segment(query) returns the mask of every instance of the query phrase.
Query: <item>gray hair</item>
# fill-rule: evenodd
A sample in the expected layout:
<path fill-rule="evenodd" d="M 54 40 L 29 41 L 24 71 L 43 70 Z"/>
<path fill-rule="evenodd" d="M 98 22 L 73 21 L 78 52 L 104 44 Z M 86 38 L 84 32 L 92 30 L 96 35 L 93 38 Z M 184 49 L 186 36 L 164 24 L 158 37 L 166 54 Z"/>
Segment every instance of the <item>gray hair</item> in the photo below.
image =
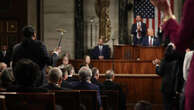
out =
<path fill-rule="evenodd" d="M 84 66 L 84 67 L 81 68 L 78 73 L 79 75 L 79 77 L 81 81 L 85 81 L 90 80 L 92 76 L 92 72 L 90 68 Z"/>
<path fill-rule="evenodd" d="M 49 81 L 57 83 L 62 77 L 62 72 L 59 68 L 55 67 L 51 69 L 48 74 L 49 80 Z"/>
<path fill-rule="evenodd" d="M 147 101 L 141 100 L 142 101 L 138 101 L 135 106 L 135 110 L 152 110 L 152 104 L 151 103 Z"/>
<path fill-rule="evenodd" d="M 114 76 L 114 71 L 112 70 L 107 70 L 105 74 L 106 79 L 112 79 Z"/>

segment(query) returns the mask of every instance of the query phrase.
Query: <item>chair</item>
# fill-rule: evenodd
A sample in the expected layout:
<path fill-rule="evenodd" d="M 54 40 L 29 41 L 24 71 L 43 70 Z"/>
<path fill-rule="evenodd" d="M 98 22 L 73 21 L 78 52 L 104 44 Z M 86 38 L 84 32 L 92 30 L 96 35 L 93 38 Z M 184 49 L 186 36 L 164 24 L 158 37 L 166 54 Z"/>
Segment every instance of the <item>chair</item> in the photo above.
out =
<path fill-rule="evenodd" d="M 97 104 L 98 106 L 97 101 L 97 91 L 93 90 L 80 90 L 80 101 L 82 109 L 87 110 L 97 110 L 98 108 L 98 107 Z"/>
<path fill-rule="evenodd" d="M 80 91 L 78 90 L 73 90 L 67 91 L 59 90 L 55 90 L 57 91 L 53 91 L 55 92 L 56 104 L 56 105 L 61 107 L 61 110 L 79 110 L 80 106 L 80 95 L 79 97 Z"/>
<path fill-rule="evenodd" d="M 102 105 L 105 110 L 119 110 L 119 91 L 107 90 L 103 90 L 100 92 L 102 101 Z"/>
<path fill-rule="evenodd" d="M 24 93 L 8 92 L 0 92 L 0 95 L 4 95 L 5 97 L 6 106 L 7 110 L 55 110 L 55 94 L 53 93 Z"/>
<path fill-rule="evenodd" d="M 5 96 L 4 95 L 0 95 L 0 110 L 6 110 L 5 101 Z"/>

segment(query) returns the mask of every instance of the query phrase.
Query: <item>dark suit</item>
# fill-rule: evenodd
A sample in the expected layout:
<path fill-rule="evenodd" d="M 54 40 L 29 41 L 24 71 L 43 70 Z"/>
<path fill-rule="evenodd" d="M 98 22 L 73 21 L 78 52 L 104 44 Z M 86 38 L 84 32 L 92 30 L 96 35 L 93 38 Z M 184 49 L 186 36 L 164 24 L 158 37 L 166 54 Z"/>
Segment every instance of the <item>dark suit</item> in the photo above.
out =
<path fill-rule="evenodd" d="M 159 39 L 155 37 L 153 37 L 152 47 L 153 46 L 159 46 L 160 44 Z M 145 37 L 144 38 L 142 44 L 144 46 L 151 46 L 149 44 L 150 40 L 149 42 L 149 37 L 147 36 Z"/>
<path fill-rule="evenodd" d="M 63 80 L 61 86 L 61 87 L 66 88 L 72 88 L 72 83 L 65 80 Z"/>
<path fill-rule="evenodd" d="M 136 23 L 132 25 L 131 34 L 133 34 L 134 38 L 133 39 L 134 45 L 141 45 L 142 43 L 143 38 L 146 36 L 147 28 L 146 29 L 146 24 L 142 22 L 141 23 L 141 29 L 142 29 L 140 33 L 141 35 L 139 40 L 137 37 L 137 33 L 138 35 L 137 30 L 137 23 Z"/>
<path fill-rule="evenodd" d="M 92 83 L 99 86 L 100 87 L 100 91 L 103 87 L 103 84 L 94 78 L 92 78 L 91 81 Z"/>
<path fill-rule="evenodd" d="M 91 83 L 85 82 L 76 82 L 78 83 L 74 83 L 73 88 L 73 89 L 80 90 L 97 90 L 97 98 L 99 106 L 101 106 L 101 98 L 99 90 L 99 87 L 96 85 Z"/>
<path fill-rule="evenodd" d="M 160 30 L 160 28 L 158 28 L 157 36 L 159 40 L 160 44 L 163 44 L 163 32 L 164 31 Z"/>
<path fill-rule="evenodd" d="M 102 45 L 103 47 L 101 53 L 99 47 L 100 46 L 96 46 L 93 51 L 92 54 L 94 55 L 92 55 L 94 59 L 98 59 L 99 56 L 104 56 L 104 59 L 109 59 L 110 57 L 110 49 L 108 45 Z"/>
<path fill-rule="evenodd" d="M 119 91 L 119 110 L 126 110 L 126 100 L 125 95 L 122 90 L 122 89 L 119 84 L 113 82 L 108 80 L 105 80 L 103 83 L 103 90 L 115 90 Z"/>
<path fill-rule="evenodd" d="M 156 69 L 156 73 L 162 77 L 162 80 L 161 91 L 163 95 L 164 110 L 172 110 L 173 106 L 173 100 L 174 100 L 173 98 L 175 95 L 176 90 L 175 89 L 177 74 L 179 70 L 178 67 L 178 61 L 171 59 L 173 60 L 165 60 L 165 59 L 161 61 L 160 66 L 157 66 Z"/>
<path fill-rule="evenodd" d="M 45 80 L 45 74 L 43 72 L 44 72 L 43 68 L 44 70 L 45 65 L 51 65 L 52 63 L 52 57 L 50 57 L 46 48 L 46 47 L 41 41 L 35 40 L 29 39 L 31 40 L 25 40 L 22 42 L 18 44 L 16 44 L 13 50 L 13 57 L 12 55 L 13 59 L 13 70 L 15 65 L 19 60 L 24 58 L 29 59 L 33 61 L 38 64 L 43 74 L 42 73 L 41 80 L 41 81 L 39 85 L 41 85 Z"/>
<path fill-rule="evenodd" d="M 41 87 L 49 90 L 69 90 L 71 89 L 65 88 L 61 88 L 55 85 L 56 84 L 48 83 L 48 84 Z"/>

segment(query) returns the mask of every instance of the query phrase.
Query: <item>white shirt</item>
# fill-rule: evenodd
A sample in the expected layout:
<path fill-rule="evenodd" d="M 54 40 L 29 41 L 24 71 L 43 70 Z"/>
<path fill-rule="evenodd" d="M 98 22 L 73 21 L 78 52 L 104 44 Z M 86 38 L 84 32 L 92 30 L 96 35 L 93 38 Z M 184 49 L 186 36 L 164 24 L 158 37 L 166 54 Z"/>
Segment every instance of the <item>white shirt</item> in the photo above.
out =
<path fill-rule="evenodd" d="M 150 36 L 149 37 L 148 42 L 150 46 L 150 40 L 153 47 L 154 39 L 154 38 Z"/>
<path fill-rule="evenodd" d="M 187 78 L 189 73 L 191 60 L 192 60 L 193 54 L 194 51 L 189 51 L 191 52 L 187 52 L 185 55 L 183 67 L 183 77 L 186 82 L 187 80 Z"/>

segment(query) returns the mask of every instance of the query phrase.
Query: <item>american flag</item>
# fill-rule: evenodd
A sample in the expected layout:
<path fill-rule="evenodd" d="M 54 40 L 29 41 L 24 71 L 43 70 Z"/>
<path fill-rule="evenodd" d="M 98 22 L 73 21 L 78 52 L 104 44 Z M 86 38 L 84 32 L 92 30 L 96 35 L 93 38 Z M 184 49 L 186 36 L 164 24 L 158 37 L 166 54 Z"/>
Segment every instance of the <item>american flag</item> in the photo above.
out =
<path fill-rule="evenodd" d="M 150 0 L 134 0 L 134 17 L 133 22 L 136 23 L 136 15 L 141 15 L 142 17 L 143 22 L 146 23 L 147 28 L 152 28 L 155 34 L 156 35 L 157 35 L 158 29 L 160 25 L 162 22 L 162 20 L 163 14 L 156 8 L 150 3 Z M 171 8 L 173 12 L 174 10 L 174 0 L 168 0 L 171 5 Z"/>

